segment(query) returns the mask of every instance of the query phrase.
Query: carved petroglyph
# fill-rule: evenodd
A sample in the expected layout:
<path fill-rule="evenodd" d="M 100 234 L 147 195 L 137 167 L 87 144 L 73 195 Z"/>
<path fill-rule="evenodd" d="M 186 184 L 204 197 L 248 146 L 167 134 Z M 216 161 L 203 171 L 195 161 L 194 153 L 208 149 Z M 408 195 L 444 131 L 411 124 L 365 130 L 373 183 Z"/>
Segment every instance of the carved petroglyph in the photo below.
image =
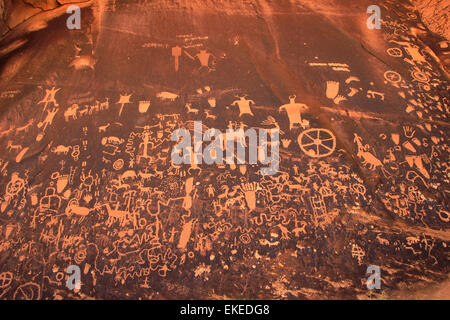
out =
<path fill-rule="evenodd" d="M 241 30 L 242 19 L 223 35 L 178 34 L 170 28 L 159 36 L 130 33 L 127 23 L 102 33 L 102 40 L 96 44 L 96 63 L 69 73 L 57 72 L 35 87 L 27 82 L 27 87 L 1 97 L 15 106 L 1 114 L 0 211 L 0 299 L 116 297 L 134 298 L 225 297 L 258 298 L 254 295 L 289 298 L 282 286 L 296 286 L 288 291 L 297 298 L 313 298 L 328 293 L 333 297 L 361 297 L 365 286 L 355 287 L 368 265 L 381 258 L 390 276 L 384 279 L 391 289 L 423 279 L 430 282 L 446 277 L 449 212 L 447 207 L 449 175 L 447 120 L 449 111 L 448 82 L 438 70 L 437 63 L 408 27 L 409 16 L 385 17 L 381 22 L 380 39 L 392 40 L 374 53 L 369 42 L 350 60 L 338 50 L 328 52 L 325 61 L 306 31 L 299 34 L 289 45 L 277 35 L 283 31 L 270 10 L 272 4 L 256 5 L 265 27 L 259 29 L 262 37 L 269 30 L 272 40 L 263 43 Z M 180 141 L 171 141 L 172 132 L 179 129 L 202 138 L 190 144 L 187 161 L 177 164 L 170 159 L 174 148 Z M 218 163 L 199 162 L 195 154 L 216 142 L 226 147 L 226 129 L 234 131 L 232 152 L 217 157 Z M 83 284 L 77 293 L 64 288 L 66 267 L 77 264 L 81 269 Z M 123 35 L 132 35 L 139 44 L 104 57 L 105 48 L 109 48 L 110 32 L 120 44 Z M 260 139 L 253 150 L 248 131 L 253 129 L 279 133 L 279 139 Z M 272 176 L 263 174 L 261 163 L 273 156 L 278 168 Z M 290 49 L 302 55 L 294 68 L 289 65 Z M 111 61 L 115 61 L 105 78 L 101 70 Z M 189 29 L 205 28 L 215 24 L 194 24 Z M 67 86 L 67 79 L 83 79 L 76 85 Z M 252 26 L 252 15 L 245 13 L 246 25 Z M 142 7 L 147 19 L 147 6 L 158 5 L 147 1 Z M 334 32 L 335 41 L 348 41 Z M 359 56 L 371 66 L 363 69 Z M 219 149 L 209 148 L 210 154 L 216 156 Z M 282 18 L 283 9 L 272 11 Z M 256 273 L 262 281 L 250 280 Z M 304 48 L 295 47 L 299 38 Z M 20 75 L 19 79 L 38 80 Z M 226 13 L 230 23 L 234 15 Z"/>

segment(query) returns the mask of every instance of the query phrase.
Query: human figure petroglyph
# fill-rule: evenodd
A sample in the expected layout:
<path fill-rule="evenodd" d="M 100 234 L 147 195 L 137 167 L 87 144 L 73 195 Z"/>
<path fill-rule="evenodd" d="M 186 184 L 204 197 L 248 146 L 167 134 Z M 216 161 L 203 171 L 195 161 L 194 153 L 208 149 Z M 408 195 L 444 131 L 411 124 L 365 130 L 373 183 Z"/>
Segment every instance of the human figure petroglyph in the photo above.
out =
<path fill-rule="evenodd" d="M 87 188 L 88 192 L 91 192 L 94 184 L 98 184 L 100 180 L 99 181 L 99 176 L 96 172 L 93 177 L 91 169 L 86 175 L 84 168 L 83 168 L 80 176 L 81 186 L 83 188 Z M 95 175 L 95 179 L 94 177 Z"/>
<path fill-rule="evenodd" d="M 136 160 L 137 158 L 137 162 L 141 162 L 142 159 L 150 159 L 150 160 L 154 157 L 152 157 L 148 154 L 149 150 L 153 150 L 155 148 L 155 144 L 151 138 L 150 128 L 149 126 L 145 126 L 142 135 L 142 143 L 139 144 L 139 148 L 137 149 L 142 152 L 141 153 L 137 155 Z"/>
<path fill-rule="evenodd" d="M 195 57 L 197 57 L 198 58 L 200 62 L 202 67 L 206 67 L 209 68 L 209 66 L 210 58 L 215 56 L 213 54 L 206 51 L 207 50 L 202 49 Z"/>
<path fill-rule="evenodd" d="M 37 126 L 39 128 L 43 130 L 41 131 L 45 131 L 47 127 L 47 126 L 52 124 L 55 116 L 56 114 L 59 110 L 56 108 L 55 108 L 51 110 L 52 111 L 47 110 L 47 115 L 43 121 L 38 123 Z"/>
<path fill-rule="evenodd" d="M 211 58 L 216 58 L 213 54 L 209 52 L 205 49 L 201 49 L 199 53 L 193 56 L 186 50 L 182 51 L 184 52 L 186 56 L 192 60 L 198 59 L 200 63 L 200 69 L 205 68 L 209 69 L 208 70 L 208 71 L 212 71 L 214 69 L 210 67 Z M 179 50 L 177 48 L 174 52 L 178 54 Z"/>
<path fill-rule="evenodd" d="M 300 125 L 303 129 L 306 129 L 309 125 L 309 121 L 305 119 L 302 119 L 302 112 L 309 109 L 309 108 L 306 104 L 296 103 L 296 97 L 297 96 L 293 95 L 289 97 L 290 102 L 288 103 L 290 104 L 286 104 L 279 107 L 279 112 L 285 111 L 287 113 L 290 124 L 290 130 L 292 130 L 296 124 Z"/>
<path fill-rule="evenodd" d="M 251 110 L 251 105 L 255 105 L 255 103 L 253 100 L 249 100 L 245 98 L 248 97 L 245 95 L 243 96 L 238 96 L 236 97 L 240 99 L 238 100 L 236 100 L 231 103 L 231 106 L 235 106 L 239 107 L 239 111 L 240 111 L 239 117 L 241 117 L 246 114 L 249 115 L 254 116 L 254 115 Z"/>
<path fill-rule="evenodd" d="M 43 112 L 47 110 L 46 109 L 49 103 L 51 103 L 55 106 L 53 107 L 58 107 L 59 105 L 56 101 L 55 97 L 56 93 L 61 89 L 59 88 L 57 89 L 56 90 L 54 86 L 51 90 L 46 89 L 46 94 L 44 98 L 40 101 L 39 100 L 38 104 L 44 104 Z"/>

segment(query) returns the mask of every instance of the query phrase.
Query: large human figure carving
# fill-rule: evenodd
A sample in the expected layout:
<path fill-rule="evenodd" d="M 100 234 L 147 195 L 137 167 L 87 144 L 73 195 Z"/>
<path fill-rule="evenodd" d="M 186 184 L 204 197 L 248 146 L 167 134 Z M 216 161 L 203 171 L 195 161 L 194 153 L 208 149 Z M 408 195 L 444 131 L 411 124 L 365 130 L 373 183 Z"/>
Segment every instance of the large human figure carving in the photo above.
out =
<path fill-rule="evenodd" d="M 289 104 L 282 105 L 279 109 L 279 112 L 286 111 L 287 114 L 289 119 L 290 125 L 290 129 L 292 130 L 293 129 L 295 124 L 297 124 L 301 125 L 304 129 L 309 125 L 309 121 L 305 120 L 302 119 L 301 112 L 308 109 L 308 106 L 304 104 L 296 103 L 295 101 L 296 97 L 297 96 L 293 95 L 289 97 L 290 101 Z"/>
<path fill-rule="evenodd" d="M 202 67 L 209 67 L 209 62 L 211 57 L 213 57 L 213 55 L 205 50 L 200 50 L 200 51 L 196 56 L 199 60 L 201 64 Z"/>
<path fill-rule="evenodd" d="M 251 110 L 251 105 L 255 105 L 255 101 L 246 99 L 246 95 L 239 97 L 240 98 L 239 100 L 235 100 L 231 105 L 234 106 L 238 106 L 240 111 L 240 113 L 239 117 L 241 117 L 245 114 L 250 114 L 248 115 L 254 116 L 254 115 Z"/>

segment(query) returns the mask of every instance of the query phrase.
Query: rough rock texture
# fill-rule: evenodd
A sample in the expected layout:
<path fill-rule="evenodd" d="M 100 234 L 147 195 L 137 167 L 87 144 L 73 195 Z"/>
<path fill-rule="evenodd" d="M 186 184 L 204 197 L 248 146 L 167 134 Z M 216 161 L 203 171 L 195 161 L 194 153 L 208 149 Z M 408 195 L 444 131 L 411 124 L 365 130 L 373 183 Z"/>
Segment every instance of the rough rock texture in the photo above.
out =
<path fill-rule="evenodd" d="M 327 298 L 449 298 L 449 108 L 448 47 L 446 41 L 427 30 L 409 1 L 291 0 L 214 1 L 210 0 L 127 0 L 81 2 L 81 30 L 66 29 L 66 5 L 51 10 L 35 0 L 27 12 L 4 20 L 8 31 L 0 42 L 0 299 L 121 298 L 161 299 L 216 298 L 322 299 Z M 197 134 L 213 128 L 225 132 L 227 128 L 277 129 L 280 135 L 279 152 L 275 141 L 258 143 L 262 151 L 266 145 L 272 156 L 279 156 L 279 172 L 274 175 L 261 175 L 262 163 L 224 164 L 173 163 L 170 156 L 177 142 L 171 140 L 172 131 L 183 128 Z M 381 30 L 367 28 L 367 6 L 378 3 L 382 10 Z M 366 287 L 367 269 L 372 264 L 381 267 L 381 288 L 371 291 Z M 68 266 L 80 266 L 82 289 L 71 291 L 66 285 Z M 203 126 L 196 129 L 193 121 L 202 121 Z"/>
<path fill-rule="evenodd" d="M 58 0 L 0 0 L 0 35 L 4 35 L 23 22 L 31 17 L 43 12 L 55 9 L 65 4 L 87 2 L 80 0 L 66 0 L 62 1 Z"/>
<path fill-rule="evenodd" d="M 427 26 L 430 30 L 444 37 L 448 40 L 450 40 L 450 0 L 412 0 L 417 9 L 420 13 L 422 20 Z"/>

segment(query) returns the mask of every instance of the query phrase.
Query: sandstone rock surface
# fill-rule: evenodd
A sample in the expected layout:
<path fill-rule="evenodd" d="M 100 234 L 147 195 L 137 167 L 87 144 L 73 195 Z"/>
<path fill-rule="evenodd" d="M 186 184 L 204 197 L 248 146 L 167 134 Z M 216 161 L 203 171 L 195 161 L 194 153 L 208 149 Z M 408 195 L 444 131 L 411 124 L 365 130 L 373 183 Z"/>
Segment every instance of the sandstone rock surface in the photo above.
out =
<path fill-rule="evenodd" d="M 164 299 L 318 299 L 449 298 L 449 112 L 448 41 L 428 30 L 410 1 L 284 0 L 252 0 L 248 1 L 176 0 L 80 1 L 81 30 L 66 28 L 68 1 L 23 1 L 3 1 L 0 49 L 0 299 L 123 298 Z M 171 153 L 177 143 L 170 138 L 175 129 L 186 129 L 192 136 L 212 128 L 224 133 L 228 129 L 278 130 L 281 141 L 258 144 L 280 160 L 277 175 L 261 175 L 262 161 L 211 165 L 204 163 L 173 164 Z M 71 291 L 66 285 L 66 269 L 73 264 L 81 269 L 82 289 Z M 381 268 L 381 289 L 371 290 L 366 287 L 367 267 L 375 265 Z M 374 4 L 381 6 L 381 29 L 367 29 L 367 7 Z"/>

